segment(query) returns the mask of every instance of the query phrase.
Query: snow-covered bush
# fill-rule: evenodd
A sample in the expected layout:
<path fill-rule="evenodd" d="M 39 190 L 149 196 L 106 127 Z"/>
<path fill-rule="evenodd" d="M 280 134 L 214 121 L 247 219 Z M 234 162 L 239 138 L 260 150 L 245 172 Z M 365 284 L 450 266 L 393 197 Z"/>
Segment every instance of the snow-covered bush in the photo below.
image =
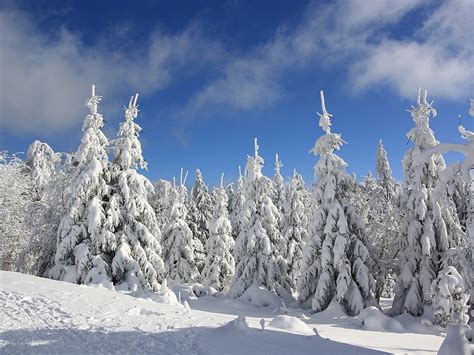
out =
<path fill-rule="evenodd" d="M 469 318 L 467 314 L 468 307 L 467 304 L 469 297 L 465 292 L 463 279 L 461 276 L 453 266 L 447 266 L 438 273 L 438 277 L 434 280 L 432 286 L 433 302 L 433 322 L 444 327 L 451 323 L 458 324 L 466 324 Z"/>

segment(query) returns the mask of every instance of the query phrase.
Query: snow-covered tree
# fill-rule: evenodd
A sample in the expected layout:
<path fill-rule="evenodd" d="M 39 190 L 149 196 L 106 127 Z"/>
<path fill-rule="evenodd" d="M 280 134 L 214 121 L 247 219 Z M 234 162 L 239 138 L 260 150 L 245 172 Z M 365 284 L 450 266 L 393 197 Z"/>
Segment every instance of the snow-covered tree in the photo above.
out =
<path fill-rule="evenodd" d="M 241 227 L 241 217 L 245 202 L 244 183 L 243 185 L 244 178 L 241 173 L 241 169 L 239 165 L 239 176 L 236 182 L 236 186 L 235 187 L 233 197 L 230 206 L 230 219 L 232 226 L 232 231 L 233 237 L 235 240 L 240 233 Z"/>
<path fill-rule="evenodd" d="M 198 168 L 195 173 L 195 183 L 191 191 L 191 198 L 195 204 L 196 208 L 192 215 L 190 213 L 190 217 L 196 224 L 197 228 L 195 237 L 199 239 L 203 245 L 206 245 L 206 242 L 209 236 L 209 229 L 208 224 L 212 217 L 213 211 L 213 202 L 211 196 L 208 191 L 208 188 L 204 181 L 201 171 Z"/>
<path fill-rule="evenodd" d="M 71 182 L 71 193 L 66 204 L 66 212 L 59 225 L 57 236 L 57 248 L 55 258 L 55 265 L 49 272 L 50 278 L 77 283 L 98 283 L 109 286 L 112 278 L 110 267 L 110 258 L 116 247 L 115 236 L 106 222 L 107 217 L 104 212 L 109 198 L 109 190 L 110 173 L 108 169 L 108 157 L 107 153 L 108 141 L 102 131 L 103 123 L 103 117 L 98 111 L 98 105 L 101 99 L 95 92 L 95 86 L 92 86 L 92 96 L 85 102 L 90 112 L 85 118 L 83 128 L 83 134 L 80 145 L 75 156 L 75 166 Z"/>
<path fill-rule="evenodd" d="M 43 189 L 48 183 L 57 170 L 57 166 L 60 162 L 61 158 L 60 154 L 54 152 L 52 148 L 46 143 L 36 140 L 28 147 L 27 159 L 26 163 L 30 168 L 30 173 L 38 194 L 41 195 Z M 41 196 L 38 196 L 39 200 Z"/>
<path fill-rule="evenodd" d="M 142 129 L 135 121 L 138 115 L 137 94 L 132 96 L 128 105 L 125 109 L 125 120 L 120 125 L 117 141 L 115 141 L 111 183 L 113 187 L 113 191 L 108 208 L 106 212 L 107 224 L 114 228 L 117 247 L 111 265 L 114 284 L 121 289 L 134 290 L 145 288 L 158 290 L 161 282 L 164 277 L 164 266 L 161 257 L 161 248 L 160 244 L 161 234 L 155 213 L 148 201 L 148 196 L 154 194 L 154 188 L 151 182 L 144 176 L 137 172 L 137 168 L 146 169 L 147 165 L 143 157 L 139 135 Z"/>
<path fill-rule="evenodd" d="M 275 165 L 273 181 L 274 186 L 273 191 L 273 199 L 272 199 L 280 214 L 282 214 L 284 209 L 285 202 L 286 196 L 286 189 L 283 178 L 281 174 L 281 168 L 283 165 L 279 158 L 278 153 L 275 156 Z M 280 230 L 283 227 L 283 219 L 279 221 Z"/>
<path fill-rule="evenodd" d="M 304 304 L 310 304 L 315 312 L 324 310 L 332 300 L 339 302 L 349 314 L 358 314 L 365 306 L 372 295 L 373 280 L 368 268 L 369 254 L 365 242 L 363 227 L 353 207 L 347 200 L 347 193 L 352 184 L 345 170 L 347 164 L 333 152 L 339 149 L 344 142 L 339 134 L 331 133 L 331 116 L 326 110 L 323 92 L 321 91 L 322 112 L 319 123 L 325 134 L 317 140 L 315 146 L 311 151 L 320 158 L 315 167 L 315 186 L 313 192 L 313 197 L 316 206 L 309 228 L 308 239 L 304 247 L 301 274 L 298 284 L 299 294 L 299 301 Z"/>
<path fill-rule="evenodd" d="M 24 221 L 30 233 L 30 238 L 27 245 L 20 254 L 17 261 L 17 270 L 39 276 L 46 276 L 48 271 L 54 266 L 54 260 L 56 252 L 56 243 L 58 228 L 67 208 L 67 204 L 71 191 L 71 183 L 73 168 L 73 155 L 66 153 L 54 153 L 54 164 L 49 160 L 50 154 L 46 155 L 46 164 L 38 164 L 36 168 L 31 168 L 32 172 L 36 169 L 36 173 L 32 174 L 33 179 L 37 181 L 36 177 L 42 181 L 41 185 L 36 185 L 36 198 L 28 208 Z M 43 161 L 37 156 L 28 160 L 36 166 L 35 160 Z M 46 169 L 46 174 L 41 174 L 40 169 Z M 43 152 L 43 150 L 36 150 L 36 152 Z"/>
<path fill-rule="evenodd" d="M 282 287 L 287 290 L 291 288 L 288 279 L 285 261 L 280 253 L 285 244 L 278 228 L 278 211 L 270 197 L 273 182 L 261 173 L 264 161 L 258 154 L 258 147 L 257 140 L 255 140 L 255 155 L 248 157 L 245 177 L 243 183 L 245 198 L 241 216 L 240 231 L 236 241 L 234 255 L 236 266 L 234 278 L 230 290 L 230 295 L 235 298 L 240 296 L 253 284 L 264 287 L 272 291 L 283 292 Z"/>
<path fill-rule="evenodd" d="M 398 233 L 400 225 L 398 219 L 399 211 L 397 207 L 397 185 L 392 175 L 386 152 L 380 140 L 377 151 L 377 158 L 376 163 L 377 175 L 375 180 L 369 175 L 365 182 L 365 191 L 367 199 L 367 233 L 368 245 L 371 257 L 371 271 L 376 281 L 375 290 L 375 295 L 378 300 L 381 296 L 390 297 L 392 293 L 399 252 Z"/>
<path fill-rule="evenodd" d="M 234 243 L 231 224 L 228 218 L 227 203 L 227 195 L 223 186 L 223 179 L 221 179 L 221 186 L 215 191 L 215 202 L 213 216 L 209 225 L 210 236 L 206 244 L 207 256 L 201 279 L 203 284 L 214 288 L 220 291 L 228 286 L 234 273 L 234 259 L 233 255 Z"/>
<path fill-rule="evenodd" d="M 164 226 L 162 239 L 163 257 L 165 265 L 165 271 L 167 279 L 171 281 L 184 282 L 193 282 L 198 280 L 199 274 L 196 263 L 195 252 L 195 241 L 193 234 L 186 221 L 188 211 L 185 205 L 187 197 L 186 187 L 185 187 L 182 179 L 179 187 L 172 189 L 171 201 L 171 211 L 168 223 Z"/>
<path fill-rule="evenodd" d="M 438 274 L 432 285 L 433 303 L 433 322 L 444 327 L 451 323 L 458 324 L 466 324 L 469 318 L 467 314 L 469 296 L 465 293 L 464 282 L 463 278 L 453 266 L 445 266 Z"/>
<path fill-rule="evenodd" d="M 303 192 L 300 188 L 301 180 L 301 176 L 294 171 L 288 191 L 288 195 L 285 202 L 283 211 L 284 215 L 283 220 L 283 235 L 286 245 L 284 257 L 288 266 L 288 275 L 292 288 L 295 289 L 297 280 L 301 271 L 301 265 L 304 245 L 307 239 L 307 233 L 308 217 L 305 209 Z"/>
<path fill-rule="evenodd" d="M 171 211 L 171 198 L 173 187 L 172 183 L 166 180 L 160 179 L 154 186 L 155 194 L 151 198 L 151 203 L 155 211 L 156 216 L 157 218 L 158 226 L 161 231 L 169 220 L 169 215 Z"/>
<path fill-rule="evenodd" d="M 441 264 L 449 248 L 456 244 L 450 236 L 448 230 L 454 229 L 455 217 L 442 207 L 435 189 L 442 173 L 446 167 L 443 157 L 439 154 L 433 154 L 425 159 L 423 154 L 439 144 L 429 125 L 430 116 L 436 117 L 436 111 L 428 101 L 426 91 L 423 96 L 420 89 L 417 104 L 410 111 L 416 126 L 407 133 L 408 139 L 414 143 L 414 147 L 407 152 L 404 159 L 404 179 L 402 208 L 405 212 L 400 233 L 401 248 L 400 261 L 400 270 L 395 289 L 395 296 L 392 310 L 393 314 L 407 312 L 413 315 L 421 315 L 424 311 L 424 306 L 430 306 L 432 299 L 432 284 L 441 268 Z"/>
<path fill-rule="evenodd" d="M 29 207 L 35 196 L 33 183 L 28 166 L 16 155 L 10 155 L 5 151 L 0 151 L 0 269 L 13 271 L 15 268 L 15 263 L 20 252 L 26 245 L 30 237 L 28 226 L 25 223 L 25 218 Z"/>

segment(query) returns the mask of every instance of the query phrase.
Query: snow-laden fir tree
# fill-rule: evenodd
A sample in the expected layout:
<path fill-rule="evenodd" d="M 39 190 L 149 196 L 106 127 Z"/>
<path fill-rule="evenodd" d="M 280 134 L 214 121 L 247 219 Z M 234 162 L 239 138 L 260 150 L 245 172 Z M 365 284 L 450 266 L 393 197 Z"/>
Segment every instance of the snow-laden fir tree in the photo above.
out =
<path fill-rule="evenodd" d="M 169 215 L 171 211 L 171 198 L 173 187 L 172 182 L 165 180 L 161 179 L 154 185 L 155 193 L 152 197 L 152 205 L 155 211 L 159 228 L 162 230 L 165 225 L 169 220 Z"/>
<path fill-rule="evenodd" d="M 220 187 L 215 191 L 215 200 L 213 216 L 209 224 L 210 235 L 207 241 L 206 247 L 207 253 L 206 260 L 201 279 L 204 286 L 210 286 L 220 291 L 228 286 L 234 273 L 234 259 L 233 254 L 234 244 L 234 240 L 232 236 L 232 227 L 228 217 L 227 203 L 228 199 L 223 184 L 223 177 L 222 175 Z"/>
<path fill-rule="evenodd" d="M 394 280 L 397 269 L 397 263 L 399 252 L 398 233 L 399 227 L 397 202 L 398 198 L 396 181 L 394 180 L 386 152 L 380 140 L 377 150 L 377 158 L 376 163 L 377 175 L 375 179 L 370 176 L 367 177 L 365 183 L 365 191 L 367 195 L 367 233 L 368 245 L 371 257 L 370 269 L 376 281 L 375 290 L 375 295 L 378 300 L 381 296 L 388 297 L 392 295 Z"/>
<path fill-rule="evenodd" d="M 171 209 L 169 220 L 163 230 L 162 240 L 163 258 L 165 265 L 165 273 L 168 280 L 179 282 L 193 282 L 198 280 L 199 274 L 196 263 L 195 252 L 195 241 L 193 234 L 186 221 L 188 211 L 185 205 L 187 197 L 187 192 L 182 178 L 179 186 L 173 189 L 170 201 Z"/>
<path fill-rule="evenodd" d="M 106 222 L 106 217 L 104 213 L 109 197 L 109 190 L 110 173 L 108 169 L 108 160 L 107 151 L 108 141 L 102 131 L 103 123 L 103 117 L 98 111 L 98 105 L 102 97 L 95 94 L 95 86 L 92 86 L 92 95 L 86 102 L 89 112 L 84 121 L 81 143 L 75 156 L 75 168 L 71 182 L 72 190 L 67 203 L 67 211 L 60 224 L 57 236 L 57 248 L 55 258 L 55 265 L 48 274 L 52 278 L 75 283 L 88 284 L 92 283 L 107 286 L 111 286 L 111 272 L 110 268 L 111 254 L 115 251 L 116 245 L 115 236 Z"/>
<path fill-rule="evenodd" d="M 320 157 L 315 167 L 315 186 L 313 192 L 316 207 L 309 226 L 308 239 L 304 247 L 301 274 L 298 282 L 299 300 L 302 304 L 311 304 L 312 310 L 316 312 L 324 310 L 333 300 L 341 304 L 348 314 L 358 314 L 365 306 L 372 296 L 373 280 L 368 268 L 369 254 L 365 244 L 363 227 L 357 215 L 353 206 L 349 204 L 346 197 L 348 190 L 352 185 L 350 179 L 345 170 L 347 165 L 342 159 L 335 154 L 333 150 L 339 150 L 343 142 L 340 134 L 331 133 L 331 115 L 326 111 L 323 93 L 321 90 L 322 113 L 319 122 L 325 134 L 317 140 L 312 152 Z"/>
<path fill-rule="evenodd" d="M 235 187 L 233 197 L 230 206 L 230 211 L 229 215 L 232 226 L 232 233 L 234 241 L 240 233 L 242 220 L 241 217 L 245 202 L 244 183 L 243 185 L 244 178 L 242 175 L 240 165 L 239 167 L 239 176 L 236 182 L 236 186 Z"/>
<path fill-rule="evenodd" d="M 191 191 L 191 198 L 194 203 L 195 207 L 194 211 L 190 212 L 189 219 L 195 222 L 197 228 L 195 234 L 195 235 L 205 247 L 209 234 L 209 227 L 208 225 L 212 217 L 213 211 L 213 202 L 211 196 L 208 191 L 208 188 L 204 181 L 201 171 L 198 168 L 195 173 L 195 183 Z"/>
<path fill-rule="evenodd" d="M 288 274 L 292 289 L 295 289 L 297 280 L 301 271 L 301 265 L 304 245 L 307 239 L 307 233 L 308 217 L 305 208 L 303 191 L 299 189 L 301 182 L 299 174 L 295 170 L 289 186 L 288 193 L 284 206 L 283 213 L 283 235 L 286 245 L 284 257 L 287 263 Z"/>
<path fill-rule="evenodd" d="M 284 182 L 283 176 L 281 174 L 281 169 L 283 165 L 279 158 L 278 153 L 275 156 L 275 166 L 274 170 L 275 172 L 273 178 L 273 194 L 272 199 L 281 216 L 283 214 L 286 196 L 286 188 Z M 279 222 L 279 227 L 281 231 L 283 228 L 283 218 Z"/>
<path fill-rule="evenodd" d="M 120 125 L 117 141 L 115 141 L 111 183 L 113 187 L 113 191 L 106 214 L 107 224 L 113 226 L 117 240 L 117 248 L 111 264 L 114 283 L 121 289 L 133 290 L 148 288 L 157 291 L 164 276 L 164 266 L 161 257 L 161 248 L 160 244 L 161 234 L 154 211 L 148 201 L 148 197 L 154 193 L 154 188 L 151 182 L 144 176 L 137 172 L 137 168 L 146 169 L 147 165 L 143 157 L 139 135 L 142 129 L 135 121 L 138 115 L 137 94 L 132 96 L 128 105 L 125 109 L 125 119 Z"/>
<path fill-rule="evenodd" d="M 234 255 L 236 266 L 235 273 L 229 293 L 234 298 L 241 296 L 250 286 L 255 285 L 264 287 L 272 291 L 279 292 L 290 291 L 291 287 L 288 279 L 286 263 L 281 254 L 281 250 L 284 246 L 284 241 L 278 229 L 278 211 L 270 198 L 273 182 L 261 173 L 264 161 L 258 154 L 258 144 L 255 138 L 255 155 L 248 157 L 245 177 L 243 183 L 245 198 L 241 216 L 240 231 L 235 244 Z"/>
<path fill-rule="evenodd" d="M 422 95 L 420 90 L 418 97 L 417 106 L 412 107 L 410 111 L 416 126 L 410 130 L 406 136 L 415 144 L 406 154 L 404 160 L 404 179 L 402 208 L 405 212 L 399 237 L 401 242 L 400 271 L 395 288 L 395 296 L 392 311 L 394 315 L 406 312 L 417 316 L 423 314 L 425 306 L 431 305 L 432 297 L 432 283 L 442 266 L 442 263 L 448 249 L 452 246 L 453 242 L 448 233 L 448 225 L 455 220 L 453 215 L 443 209 L 435 189 L 446 166 L 443 157 L 439 154 L 433 154 L 426 158 L 422 155 L 438 144 L 429 125 L 430 116 L 436 117 L 436 111 L 428 101 L 426 91 Z"/>
<path fill-rule="evenodd" d="M 469 296 L 465 293 L 464 282 L 463 278 L 453 266 L 445 266 L 438 274 L 432 285 L 433 302 L 433 323 L 438 324 L 445 328 L 449 324 L 466 324 L 469 318 L 467 314 Z"/>

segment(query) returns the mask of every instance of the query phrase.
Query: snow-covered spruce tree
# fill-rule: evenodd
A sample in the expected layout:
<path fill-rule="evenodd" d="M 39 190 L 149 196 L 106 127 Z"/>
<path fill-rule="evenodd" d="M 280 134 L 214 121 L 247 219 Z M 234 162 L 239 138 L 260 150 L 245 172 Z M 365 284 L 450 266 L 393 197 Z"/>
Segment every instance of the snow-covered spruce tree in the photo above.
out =
<path fill-rule="evenodd" d="M 169 215 L 171 211 L 171 198 L 173 186 L 169 181 L 160 179 L 154 186 L 155 194 L 151 197 L 152 201 L 152 207 L 154 208 L 158 223 L 158 227 L 159 227 L 161 231 L 169 220 Z"/>
<path fill-rule="evenodd" d="M 201 171 L 198 168 L 195 173 L 195 183 L 191 191 L 191 198 L 195 208 L 189 211 L 189 219 L 195 223 L 196 227 L 196 231 L 194 231 L 194 237 L 199 239 L 205 247 L 209 234 L 209 227 L 208 225 L 212 217 L 213 211 L 213 202 L 203 178 Z"/>
<path fill-rule="evenodd" d="M 301 265 L 304 245 L 307 239 L 307 232 L 308 218 L 303 200 L 304 198 L 303 191 L 299 189 L 300 181 L 300 176 L 294 171 L 289 187 L 287 196 L 283 211 L 284 215 L 283 220 L 283 235 L 286 245 L 284 257 L 288 266 L 288 275 L 292 288 L 295 289 L 297 280 L 301 271 Z"/>
<path fill-rule="evenodd" d="M 339 150 L 343 142 L 340 134 L 331 133 L 331 115 L 326 111 L 323 93 L 321 90 L 322 112 L 319 123 L 325 134 L 317 140 L 315 146 L 311 151 L 320 158 L 315 167 L 315 186 L 312 195 L 316 205 L 309 228 L 308 239 L 304 248 L 301 275 L 298 281 L 299 301 L 303 304 L 311 305 L 314 312 L 323 311 L 329 304 L 333 300 L 341 304 L 348 314 L 358 314 L 364 307 L 372 296 L 373 279 L 367 266 L 369 254 L 365 244 L 363 227 L 353 207 L 347 200 L 347 191 L 352 185 L 350 179 L 345 170 L 347 165 L 342 159 L 335 154 L 333 150 Z"/>
<path fill-rule="evenodd" d="M 110 267 L 111 258 L 116 247 L 115 236 L 106 221 L 107 217 L 104 213 L 104 209 L 106 209 L 110 191 L 109 185 L 110 177 L 107 152 L 108 141 L 102 131 L 103 123 L 103 117 L 98 111 L 98 105 L 102 97 L 95 94 L 95 86 L 92 86 L 92 95 L 85 103 L 91 112 L 85 117 L 81 142 L 75 157 L 75 166 L 71 182 L 72 189 L 66 205 L 67 210 L 59 225 L 57 236 L 57 248 L 55 258 L 55 266 L 48 272 L 51 278 L 75 283 L 88 284 L 92 283 L 110 286 L 112 277 Z"/>
<path fill-rule="evenodd" d="M 397 196 L 397 185 L 392 175 L 392 172 L 381 140 L 377 150 L 377 158 L 376 163 L 377 173 L 376 180 L 368 176 L 365 182 L 365 186 L 367 197 L 367 233 L 368 245 L 371 257 L 370 269 L 376 281 L 375 290 L 375 295 L 378 300 L 381 296 L 388 297 L 392 295 L 395 276 L 397 269 L 397 262 L 399 254 L 398 232 L 400 227 L 398 219 Z"/>
<path fill-rule="evenodd" d="M 213 216 L 209 224 L 210 235 L 206 245 L 207 255 L 206 260 L 201 279 L 203 284 L 214 288 L 220 291 L 228 286 L 234 273 L 235 268 L 233 255 L 234 243 L 232 236 L 232 229 L 231 224 L 228 218 L 227 203 L 227 196 L 223 184 L 223 176 L 221 179 L 221 186 L 215 191 L 215 200 Z"/>
<path fill-rule="evenodd" d="M 241 296 L 250 286 L 255 285 L 264 287 L 271 291 L 282 293 L 284 289 L 291 291 L 286 268 L 286 263 L 281 253 L 284 242 L 278 228 L 278 211 L 270 197 L 272 186 L 272 181 L 263 175 L 261 171 L 264 161 L 258 154 L 258 144 L 255 138 L 255 155 L 248 157 L 245 176 L 243 184 L 245 199 L 241 216 L 240 231 L 235 244 L 234 255 L 236 266 L 235 273 L 229 293 L 234 298 Z"/>
<path fill-rule="evenodd" d="M 128 105 L 125 109 L 125 119 L 120 125 L 117 139 L 114 143 L 114 157 L 111 171 L 112 175 L 111 182 L 113 190 L 106 216 L 108 224 L 113 227 L 117 238 L 117 248 L 111 264 L 113 279 L 118 288 L 133 291 L 146 288 L 157 291 L 164 276 L 164 266 L 161 256 L 161 248 L 160 244 L 161 234 L 154 211 L 148 201 L 148 196 L 154 193 L 153 185 L 147 178 L 137 172 L 137 168 L 146 169 L 147 165 L 143 157 L 139 135 L 142 129 L 135 121 L 138 115 L 137 94 L 132 96 Z"/>
<path fill-rule="evenodd" d="M 280 214 L 283 214 L 286 196 L 286 189 L 283 178 L 281 174 L 281 169 L 283 165 L 279 158 L 278 153 L 275 156 L 275 172 L 273 178 L 273 197 L 272 199 Z M 283 218 L 279 222 L 280 231 L 283 227 Z"/>
<path fill-rule="evenodd" d="M 436 116 L 436 110 L 427 102 L 426 91 L 422 97 L 420 90 L 416 107 L 412 107 L 410 111 L 416 126 L 407 133 L 408 138 L 414 143 L 414 147 L 407 152 L 404 159 L 404 179 L 402 208 L 405 212 L 399 237 L 401 242 L 400 271 L 395 288 L 395 296 L 392 311 L 394 315 L 406 312 L 417 316 L 423 314 L 425 306 L 431 305 L 432 297 L 432 283 L 440 270 L 447 251 L 454 244 L 448 233 L 448 225 L 455 220 L 453 215 L 445 215 L 450 211 L 443 211 L 440 201 L 435 191 L 435 186 L 439 182 L 441 173 L 445 170 L 445 163 L 443 157 L 438 154 L 431 155 L 425 160 L 422 155 L 438 144 L 429 125 L 429 119 L 431 115 Z"/>
<path fill-rule="evenodd" d="M 241 173 L 241 169 L 239 165 L 239 176 L 236 182 L 236 185 L 232 200 L 230 207 L 230 215 L 229 215 L 232 226 L 232 233 L 234 241 L 240 233 L 242 220 L 241 218 L 243 209 L 245 202 L 244 184 L 243 183 L 244 179 Z"/>
<path fill-rule="evenodd" d="M 463 278 L 453 266 L 445 266 L 438 274 L 432 285 L 433 303 L 433 322 L 442 326 L 445 327 L 449 324 L 466 324 L 469 318 L 467 314 L 469 296 L 465 293 L 464 282 Z"/>
<path fill-rule="evenodd" d="M 196 263 L 195 252 L 194 247 L 196 242 L 194 238 L 191 230 L 186 222 L 188 212 L 185 203 L 187 196 L 186 188 L 181 178 L 181 183 L 179 187 L 173 189 L 170 200 L 171 206 L 170 219 L 164 228 L 162 238 L 163 258 L 165 265 L 165 270 L 166 278 L 171 281 L 182 282 L 193 282 L 198 280 L 199 275 Z"/>

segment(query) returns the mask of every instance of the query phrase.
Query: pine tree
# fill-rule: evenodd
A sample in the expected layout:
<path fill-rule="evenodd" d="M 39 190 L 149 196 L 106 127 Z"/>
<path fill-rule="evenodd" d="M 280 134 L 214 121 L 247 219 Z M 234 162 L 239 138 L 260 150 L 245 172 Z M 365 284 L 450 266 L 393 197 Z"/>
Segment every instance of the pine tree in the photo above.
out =
<path fill-rule="evenodd" d="M 198 280 L 199 275 L 196 263 L 195 252 L 194 247 L 195 241 L 191 230 L 186 222 L 188 212 L 185 203 L 187 196 L 186 188 L 182 179 L 181 180 L 180 186 L 172 190 L 170 219 L 164 228 L 162 241 L 163 257 L 165 264 L 165 272 L 168 280 L 179 282 L 193 282 Z"/>
<path fill-rule="evenodd" d="M 139 135 L 142 129 L 135 121 L 138 115 L 137 95 L 131 97 L 128 107 L 125 107 L 125 120 L 121 123 L 118 138 L 115 142 L 115 148 L 112 172 L 112 184 L 114 189 L 107 212 L 107 223 L 114 228 L 117 239 L 117 249 L 112 261 L 112 273 L 114 282 L 122 289 L 133 290 L 148 288 L 157 291 L 164 276 L 164 266 L 161 257 L 161 248 L 160 244 L 161 234 L 154 211 L 148 201 L 148 197 L 154 193 L 154 188 L 151 182 L 144 176 L 137 172 L 138 168 L 147 169 L 147 164 L 143 158 Z"/>
<path fill-rule="evenodd" d="M 429 125 L 430 116 L 436 117 L 436 111 L 427 100 L 425 91 L 423 97 L 420 90 L 417 105 L 410 110 L 415 126 L 407 134 L 409 139 L 414 142 L 414 147 L 407 152 L 404 159 L 404 173 L 405 179 L 403 189 L 404 200 L 402 207 L 405 211 L 400 234 L 401 245 L 400 270 L 396 285 L 394 302 L 392 310 L 393 314 L 407 312 L 413 315 L 421 315 L 424 311 L 424 305 L 431 305 L 432 295 L 432 283 L 441 268 L 441 263 L 450 245 L 446 216 L 435 193 L 435 186 L 439 182 L 441 173 L 445 170 L 445 163 L 443 157 L 438 154 L 431 155 L 428 159 L 421 159 L 422 153 L 434 147 L 438 144 Z"/>
<path fill-rule="evenodd" d="M 220 291 L 228 286 L 234 273 L 234 259 L 233 255 L 234 243 L 232 236 L 232 229 L 231 224 L 228 218 L 227 203 L 227 195 L 223 186 L 223 178 L 221 178 L 221 186 L 216 190 L 215 197 L 215 202 L 213 216 L 209 225 L 210 235 L 206 247 L 207 253 L 206 262 L 202 274 L 202 283 L 207 286 L 210 286 Z"/>
<path fill-rule="evenodd" d="M 288 266 L 288 274 L 292 289 L 294 289 L 301 270 L 301 265 L 304 245 L 307 239 L 307 230 L 308 220 L 305 208 L 303 191 L 299 189 L 301 182 L 301 176 L 294 171 L 289 188 L 288 195 L 284 207 L 284 224 L 283 235 L 286 245 L 284 257 Z"/>
<path fill-rule="evenodd" d="M 284 241 L 278 230 L 278 211 L 270 197 L 272 186 L 272 181 L 263 175 L 261 171 L 264 161 L 258 154 L 258 145 L 255 139 L 255 156 L 249 156 L 247 161 L 246 172 L 243 184 L 245 196 L 245 200 L 241 216 L 241 229 L 236 241 L 234 255 L 236 266 L 234 278 L 230 290 L 230 295 L 235 298 L 240 296 L 253 284 L 264 287 L 272 291 L 284 292 L 281 287 L 290 290 L 285 261 L 280 253 Z"/>
<path fill-rule="evenodd" d="M 75 158 L 76 167 L 72 179 L 72 190 L 67 205 L 67 212 L 62 219 L 58 231 L 55 264 L 48 275 L 52 278 L 75 283 L 88 284 L 92 283 L 107 286 L 111 286 L 110 256 L 116 249 L 115 237 L 106 224 L 106 217 L 104 213 L 109 195 L 109 184 L 110 177 L 107 152 L 108 141 L 102 131 L 103 123 L 103 117 L 98 111 L 98 105 L 102 97 L 95 94 L 95 87 L 92 85 L 92 96 L 85 102 L 90 112 L 85 118 L 83 128 L 84 133 Z"/>
<path fill-rule="evenodd" d="M 364 235 L 363 228 L 353 206 L 348 203 L 346 198 L 347 192 L 351 185 L 350 179 L 345 171 L 347 165 L 341 158 L 334 154 L 334 150 L 339 150 L 343 142 L 340 134 L 331 133 L 331 115 L 326 111 L 323 93 L 321 90 L 322 112 L 319 123 L 325 134 L 317 140 L 312 152 L 320 157 L 315 167 L 315 173 L 316 181 L 313 196 L 316 206 L 309 229 L 308 239 L 303 252 L 303 260 L 300 279 L 298 283 L 299 293 L 299 301 L 305 304 L 311 302 L 313 311 L 317 312 L 325 309 L 333 299 L 341 304 L 349 314 L 358 314 L 364 307 L 371 296 L 372 292 L 373 281 L 367 266 L 369 256 L 367 248 L 364 244 Z"/>

